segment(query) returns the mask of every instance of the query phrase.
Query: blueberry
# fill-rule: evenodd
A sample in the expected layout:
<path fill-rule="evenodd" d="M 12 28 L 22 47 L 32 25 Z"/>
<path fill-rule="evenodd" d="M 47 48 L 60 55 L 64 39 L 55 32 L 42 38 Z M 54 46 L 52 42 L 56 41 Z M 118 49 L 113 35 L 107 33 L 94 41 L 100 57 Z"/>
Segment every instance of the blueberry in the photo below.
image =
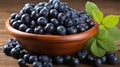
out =
<path fill-rule="evenodd" d="M 10 19 L 15 19 L 15 18 L 17 14 L 18 13 L 13 13 L 10 15 Z"/>
<path fill-rule="evenodd" d="M 45 6 L 43 9 L 41 9 L 39 14 L 41 15 L 39 16 L 43 16 L 48 17 L 49 13 L 49 11 Z"/>
<path fill-rule="evenodd" d="M 81 25 L 77 25 L 76 28 L 77 26 L 77 31 L 79 32 L 83 32 L 87 30 Z"/>
<path fill-rule="evenodd" d="M 33 61 L 32 67 L 43 67 L 42 62 L 35 61 L 34 63 Z"/>
<path fill-rule="evenodd" d="M 62 11 L 66 9 L 64 4 L 60 2 L 56 3 L 55 2 L 54 8 L 58 10 L 58 11 Z"/>
<path fill-rule="evenodd" d="M 65 56 L 64 57 L 64 63 L 67 64 L 68 64 L 71 57 L 71 55 L 67 55 Z"/>
<path fill-rule="evenodd" d="M 47 24 L 44 28 L 45 31 L 49 33 L 53 32 L 54 30 L 54 25 L 51 23 L 47 23 Z"/>
<path fill-rule="evenodd" d="M 16 42 L 12 42 L 8 44 L 14 47 L 16 47 L 16 45 L 20 44 Z"/>
<path fill-rule="evenodd" d="M 4 45 L 2 51 L 3 49 L 3 52 L 7 55 L 11 55 L 10 52 L 13 47 L 14 46 L 6 45 L 8 44 Z"/>
<path fill-rule="evenodd" d="M 35 7 L 36 12 L 39 13 L 42 8 L 43 10 L 43 6 L 38 6 L 40 7 Z"/>
<path fill-rule="evenodd" d="M 80 19 L 78 17 L 73 19 L 74 21 L 74 25 L 78 25 L 80 23 Z"/>
<path fill-rule="evenodd" d="M 73 65 L 78 65 L 80 62 L 78 58 L 72 57 L 71 57 L 69 62 L 71 62 L 68 64 L 75 66 Z"/>
<path fill-rule="evenodd" d="M 20 23 L 18 21 L 14 21 L 12 24 L 12 27 L 16 29 L 19 27 Z"/>
<path fill-rule="evenodd" d="M 61 56 L 56 56 L 53 60 L 54 63 L 57 64 L 62 64 L 64 62 L 64 58 Z"/>
<path fill-rule="evenodd" d="M 17 48 L 21 49 L 22 50 L 23 50 L 22 46 L 19 44 L 17 44 L 16 47 Z"/>
<path fill-rule="evenodd" d="M 86 14 L 80 14 L 80 18 L 81 17 L 85 19 L 89 18 L 90 17 Z"/>
<path fill-rule="evenodd" d="M 20 58 L 24 58 L 22 57 L 27 53 L 23 50 L 21 50 L 19 56 Z"/>
<path fill-rule="evenodd" d="M 26 64 L 25 59 L 24 61 L 21 57 L 18 61 L 18 64 L 21 66 L 25 66 Z"/>
<path fill-rule="evenodd" d="M 44 62 L 43 65 L 43 67 L 53 67 L 53 64 L 50 62 Z"/>
<path fill-rule="evenodd" d="M 94 22 L 92 21 L 91 21 L 87 24 L 91 27 L 95 26 L 94 25 Z"/>
<path fill-rule="evenodd" d="M 91 55 L 87 55 L 85 59 L 85 62 L 89 64 L 92 64 L 94 60 L 94 57 Z"/>
<path fill-rule="evenodd" d="M 24 24 L 20 24 L 19 28 L 17 28 L 21 31 L 27 31 L 25 30 L 29 27 L 28 26 Z"/>
<path fill-rule="evenodd" d="M 56 3 L 60 2 L 62 0 L 49 0 L 49 3 L 53 5 Z"/>
<path fill-rule="evenodd" d="M 63 13 L 59 13 L 57 17 L 58 20 L 62 22 L 66 19 L 66 15 Z"/>
<path fill-rule="evenodd" d="M 15 17 L 15 20 L 20 20 L 21 19 L 21 15 L 19 14 L 18 13 Z"/>
<path fill-rule="evenodd" d="M 70 18 L 65 20 L 64 25 L 68 27 L 73 26 L 74 22 L 74 21 Z"/>
<path fill-rule="evenodd" d="M 30 23 L 30 28 L 34 28 L 38 25 L 37 24 L 33 19 Z"/>
<path fill-rule="evenodd" d="M 100 58 L 103 64 L 104 63 L 106 62 L 106 56 L 104 56 Z"/>
<path fill-rule="evenodd" d="M 38 26 L 34 28 L 34 33 L 37 34 L 43 34 L 44 32 L 44 30 L 42 26 Z"/>
<path fill-rule="evenodd" d="M 54 6 L 49 3 L 45 3 L 44 6 L 45 7 L 48 9 L 52 9 L 53 7 Z"/>
<path fill-rule="evenodd" d="M 21 21 L 25 23 L 25 24 L 29 24 L 29 23 L 31 20 L 30 16 L 27 14 L 23 14 L 21 18 Z"/>
<path fill-rule="evenodd" d="M 39 55 L 39 61 L 44 62 L 49 62 L 50 61 L 49 57 L 45 55 L 41 55 L 40 57 Z"/>
<path fill-rule="evenodd" d="M 94 62 L 93 62 L 95 67 L 99 67 L 102 63 L 101 59 L 95 59 Z"/>
<path fill-rule="evenodd" d="M 82 61 L 83 61 L 87 55 L 87 51 L 85 50 L 80 51 L 77 55 L 77 56 L 81 62 Z"/>
<path fill-rule="evenodd" d="M 31 55 L 29 58 L 29 63 L 34 63 L 32 62 L 38 61 L 38 57 L 35 55 Z"/>
<path fill-rule="evenodd" d="M 29 33 L 33 33 L 33 29 L 31 28 L 27 28 L 25 32 Z"/>
<path fill-rule="evenodd" d="M 31 14 L 31 18 L 35 20 L 37 20 L 37 19 L 39 16 L 37 12 L 36 11 L 32 11 Z"/>
<path fill-rule="evenodd" d="M 74 26 L 70 27 L 68 27 L 67 30 L 68 34 L 76 34 L 77 32 L 77 28 Z"/>
<path fill-rule="evenodd" d="M 10 19 L 9 23 L 12 25 L 12 23 L 16 20 L 14 19 Z"/>
<path fill-rule="evenodd" d="M 60 35 L 65 35 L 66 33 L 66 28 L 63 26 L 58 26 L 57 29 L 57 33 Z"/>
<path fill-rule="evenodd" d="M 47 18 L 43 17 L 39 17 L 37 21 L 38 25 L 43 26 L 45 26 L 48 22 Z"/>
<path fill-rule="evenodd" d="M 53 26 L 57 26 L 61 24 L 60 23 L 56 18 L 52 18 L 50 22 L 53 24 L 55 25 Z"/>
<path fill-rule="evenodd" d="M 23 10 L 24 10 L 25 13 L 30 14 L 31 14 L 31 12 L 33 8 L 30 4 L 29 6 L 25 6 Z"/>
<path fill-rule="evenodd" d="M 119 61 L 119 57 L 116 55 L 112 53 L 108 52 L 107 54 L 106 52 L 106 60 L 108 64 L 117 64 Z"/>
<path fill-rule="evenodd" d="M 13 48 L 10 53 L 11 53 L 11 54 L 13 57 L 18 59 L 19 58 L 20 50 L 19 48 Z"/>
<path fill-rule="evenodd" d="M 29 57 L 32 55 L 30 54 L 25 54 L 23 57 L 23 59 L 26 61 L 24 62 L 29 62 Z"/>
<path fill-rule="evenodd" d="M 50 16 L 55 17 L 57 17 L 58 13 L 59 12 L 55 9 L 51 9 L 50 12 Z"/>

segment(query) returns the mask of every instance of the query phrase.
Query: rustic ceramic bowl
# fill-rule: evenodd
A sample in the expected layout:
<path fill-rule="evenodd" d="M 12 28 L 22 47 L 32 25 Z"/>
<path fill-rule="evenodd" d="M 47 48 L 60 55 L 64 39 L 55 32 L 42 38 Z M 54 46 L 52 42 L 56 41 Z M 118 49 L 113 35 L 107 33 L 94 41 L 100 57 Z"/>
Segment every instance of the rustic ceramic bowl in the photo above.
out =
<path fill-rule="evenodd" d="M 59 35 L 50 35 L 36 34 L 26 33 L 18 30 L 12 27 L 9 23 L 9 19 L 7 19 L 5 25 L 5 30 L 11 35 L 15 37 L 19 40 L 21 44 L 24 49 L 31 53 L 40 55 L 41 54 L 45 54 L 51 56 L 63 55 L 76 53 L 77 52 L 83 48 L 85 43 L 87 40 L 98 32 L 98 26 L 96 22 L 94 22 L 95 24 L 95 26 L 88 30 L 84 32 L 76 34 L 70 35 L 61 36 Z"/>

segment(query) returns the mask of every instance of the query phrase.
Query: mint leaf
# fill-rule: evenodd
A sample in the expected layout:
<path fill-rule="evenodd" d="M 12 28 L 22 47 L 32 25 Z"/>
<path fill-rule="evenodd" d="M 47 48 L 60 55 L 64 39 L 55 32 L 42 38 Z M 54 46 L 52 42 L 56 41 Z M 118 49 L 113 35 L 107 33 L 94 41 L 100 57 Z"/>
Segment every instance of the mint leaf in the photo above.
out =
<path fill-rule="evenodd" d="M 99 10 L 92 10 L 93 17 L 97 22 L 98 24 L 102 24 L 101 23 L 103 19 L 103 13 Z"/>
<path fill-rule="evenodd" d="M 114 27 L 118 24 L 119 18 L 119 16 L 115 15 L 108 15 L 110 16 L 106 16 L 103 20 L 102 24 L 106 25 L 105 26 L 105 27 L 110 28 Z"/>
<path fill-rule="evenodd" d="M 106 51 L 98 44 L 96 40 L 92 43 L 91 48 L 91 52 L 95 55 L 99 57 L 104 56 Z"/>
<path fill-rule="evenodd" d="M 100 24 L 99 27 L 99 29 L 105 30 L 106 29 L 104 25 L 102 24 Z"/>
<path fill-rule="evenodd" d="M 89 15 L 93 18 L 92 10 L 99 10 L 97 6 L 95 5 L 96 4 L 88 1 L 87 2 L 85 6 L 85 10 L 87 11 L 88 15 Z"/>
<path fill-rule="evenodd" d="M 92 37 L 86 42 L 85 49 L 89 50 L 90 52 L 90 48 L 91 44 L 95 41 L 93 40 L 96 40 L 94 36 Z"/>
<path fill-rule="evenodd" d="M 116 41 L 116 40 L 120 40 L 120 30 L 116 27 L 112 27 L 114 28 L 107 28 L 106 31 L 107 31 L 109 36 Z"/>
<path fill-rule="evenodd" d="M 99 45 L 107 51 L 111 51 L 112 52 L 116 51 L 116 45 L 114 41 L 109 38 L 107 38 L 103 40 L 98 40 Z"/>
<path fill-rule="evenodd" d="M 109 38 L 107 31 L 105 30 L 100 29 L 98 35 L 97 39 L 99 40 L 103 40 L 107 38 L 108 36 Z"/>

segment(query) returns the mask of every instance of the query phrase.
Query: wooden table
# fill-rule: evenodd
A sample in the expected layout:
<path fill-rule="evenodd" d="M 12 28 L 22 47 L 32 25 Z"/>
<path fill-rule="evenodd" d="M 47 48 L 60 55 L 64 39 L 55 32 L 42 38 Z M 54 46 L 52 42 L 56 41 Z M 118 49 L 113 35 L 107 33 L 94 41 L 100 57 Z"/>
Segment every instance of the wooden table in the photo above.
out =
<path fill-rule="evenodd" d="M 34 3 L 35 4 L 39 2 L 41 0 L 1 0 L 0 3 L 0 67 L 19 67 L 17 63 L 17 60 L 11 57 L 5 55 L 2 51 L 2 47 L 6 42 L 8 38 L 12 38 L 12 36 L 11 36 L 5 32 L 4 27 L 4 23 L 7 18 L 9 18 L 10 14 L 14 12 L 18 12 L 23 6 L 25 3 L 30 2 Z M 120 0 L 92 0 L 90 1 L 94 1 L 105 14 L 105 15 L 112 14 L 116 14 L 120 15 L 120 7 L 119 9 L 120 5 Z M 70 7 L 74 8 L 78 10 L 84 10 L 84 6 L 86 2 L 86 0 L 62 0 L 68 2 L 70 6 Z M 120 61 L 118 64 L 114 65 L 105 65 L 105 64 L 100 67 L 120 67 Z M 78 65 L 75 67 L 91 67 L 93 66 L 82 64 Z M 70 66 L 56 65 L 53 67 L 68 67 Z M 119 56 L 120 58 L 120 52 L 118 52 L 120 51 L 116 52 Z M 118 49 L 120 49 L 120 45 L 118 45 Z M 31 67 L 30 63 L 29 65 L 28 63 L 28 67 Z M 120 24 L 118 26 L 120 29 Z"/>

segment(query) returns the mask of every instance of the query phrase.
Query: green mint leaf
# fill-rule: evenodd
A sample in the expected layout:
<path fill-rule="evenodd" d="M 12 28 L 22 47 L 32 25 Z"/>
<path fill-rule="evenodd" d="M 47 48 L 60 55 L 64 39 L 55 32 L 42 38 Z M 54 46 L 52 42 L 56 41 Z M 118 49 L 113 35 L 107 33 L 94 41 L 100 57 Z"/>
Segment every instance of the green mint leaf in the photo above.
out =
<path fill-rule="evenodd" d="M 103 13 L 99 10 L 92 10 L 93 17 L 97 22 L 98 24 L 102 24 L 101 23 L 103 19 Z"/>
<path fill-rule="evenodd" d="M 94 36 L 92 37 L 86 42 L 85 49 L 89 50 L 90 52 L 90 48 L 91 44 L 95 41 L 93 40 L 96 40 Z"/>
<path fill-rule="evenodd" d="M 106 31 L 108 32 L 108 36 L 109 36 L 116 41 L 119 40 L 120 40 L 120 30 L 116 27 L 112 27 L 114 28 L 107 28 Z"/>
<path fill-rule="evenodd" d="M 100 24 L 99 27 L 99 29 L 105 30 L 106 29 L 104 25 L 102 24 Z"/>
<path fill-rule="evenodd" d="M 96 4 L 88 1 L 87 2 L 85 6 L 85 10 L 87 11 L 88 15 L 92 17 L 93 19 L 92 10 L 99 10 L 97 6 L 95 5 Z"/>
<path fill-rule="evenodd" d="M 96 40 L 92 43 L 91 48 L 91 52 L 95 55 L 99 57 L 104 56 L 106 51 L 99 45 L 98 44 Z"/>
<path fill-rule="evenodd" d="M 106 25 L 105 26 L 105 27 L 110 28 L 114 27 L 118 24 L 119 18 L 119 16 L 115 15 L 110 15 L 108 16 L 107 16 L 103 19 L 102 24 Z"/>
<path fill-rule="evenodd" d="M 107 38 L 103 40 L 98 40 L 99 45 L 107 51 L 113 52 L 117 50 L 116 48 L 116 44 L 115 43 L 112 39 L 108 37 L 109 38 Z"/>
<path fill-rule="evenodd" d="M 99 40 L 103 40 L 107 38 L 108 36 L 109 38 L 108 33 L 106 30 L 100 29 L 98 35 L 97 39 Z"/>

